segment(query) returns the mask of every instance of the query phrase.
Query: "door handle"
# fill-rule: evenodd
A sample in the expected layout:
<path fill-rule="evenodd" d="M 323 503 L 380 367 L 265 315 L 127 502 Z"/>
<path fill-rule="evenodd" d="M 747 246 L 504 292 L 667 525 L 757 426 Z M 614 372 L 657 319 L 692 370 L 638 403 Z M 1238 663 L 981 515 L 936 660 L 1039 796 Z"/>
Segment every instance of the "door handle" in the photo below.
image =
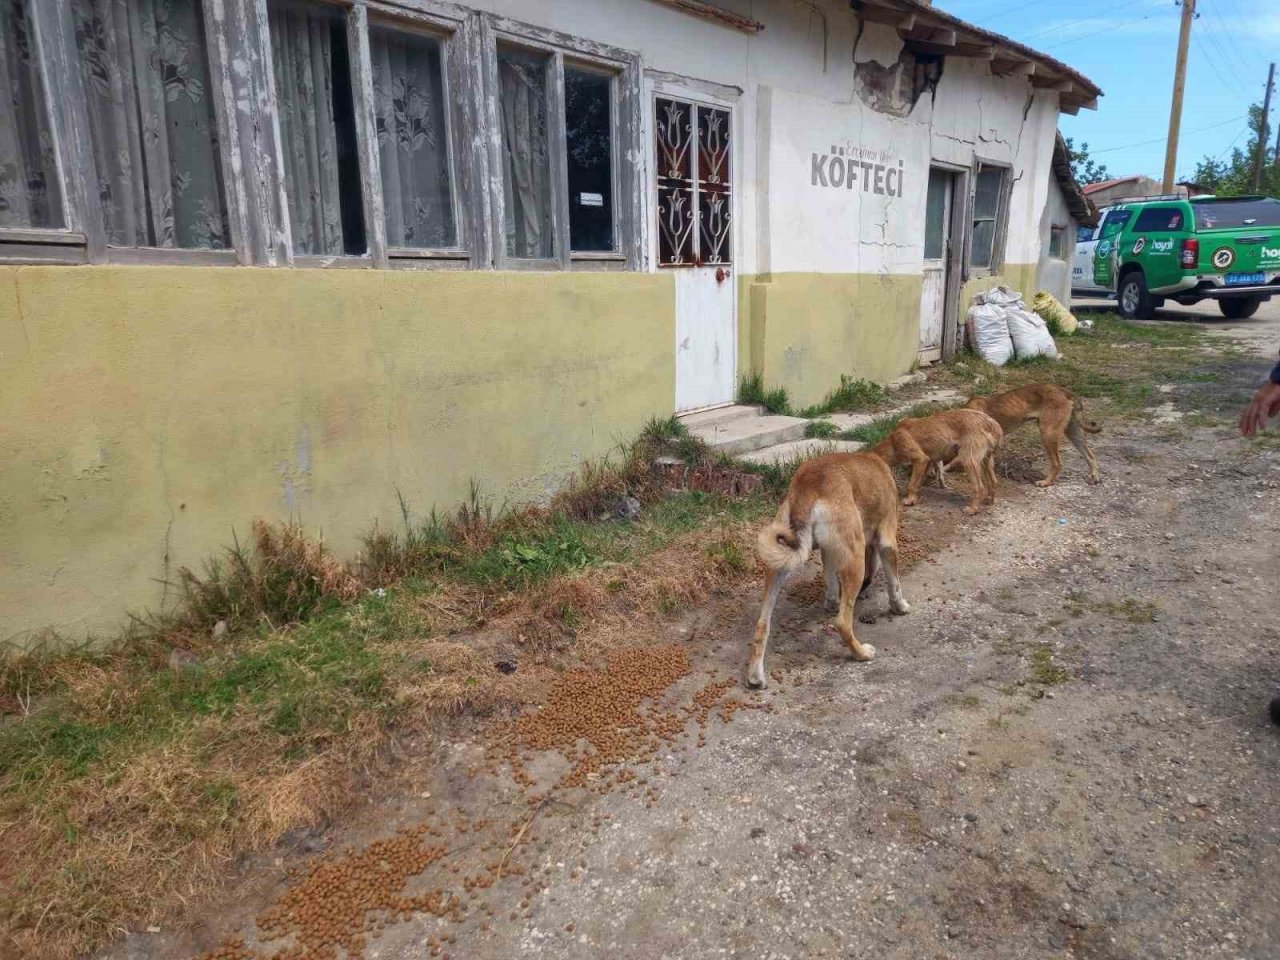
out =
<path fill-rule="evenodd" d="M 718 283 L 723 283 L 729 274 L 723 267 L 717 268 L 715 276 Z"/>

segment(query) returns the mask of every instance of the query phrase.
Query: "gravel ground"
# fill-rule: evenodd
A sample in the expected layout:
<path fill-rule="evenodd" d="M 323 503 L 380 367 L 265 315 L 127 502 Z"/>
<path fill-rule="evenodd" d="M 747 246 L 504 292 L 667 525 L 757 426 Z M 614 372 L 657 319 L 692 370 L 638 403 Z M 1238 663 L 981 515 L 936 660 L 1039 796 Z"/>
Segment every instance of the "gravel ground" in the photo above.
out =
<path fill-rule="evenodd" d="M 1267 368 L 1260 360 L 1213 366 L 1217 382 L 1167 387 L 1169 415 L 1111 427 L 1095 441 L 1104 483 L 1088 487 L 1082 460 L 1069 450 L 1060 484 L 1048 491 L 1006 482 L 996 510 L 974 522 L 958 518 L 962 492 L 929 490 L 903 522 L 908 536 L 946 545 L 904 576 L 911 615 L 891 618 L 879 583 L 861 607 L 860 638 L 879 650 L 871 664 L 851 663 L 821 611 L 820 592 L 802 584 L 781 603 L 767 666 L 782 676 L 763 693 L 742 696 L 772 705 L 708 727 L 705 748 L 686 740 L 654 763 L 644 795 L 622 791 L 547 806 L 527 855 L 546 887 L 517 911 L 518 890 L 494 889 L 496 911 L 486 930 L 475 916 L 454 927 L 453 958 L 817 958 L 1251 958 L 1280 957 L 1280 737 L 1267 721 L 1266 703 L 1279 684 L 1280 445 L 1252 445 L 1190 410 L 1229 415 Z M 447 800 L 485 812 L 505 799 L 467 776 L 479 749 L 466 741 L 441 750 L 413 787 L 387 787 L 356 824 L 297 841 L 298 852 L 365 842 L 420 817 L 425 804 Z M 755 590 L 717 598 L 643 642 L 691 639 L 696 674 L 739 675 L 759 602 Z M 291 858 L 246 865 L 241 901 L 178 937 L 132 934 L 111 955 L 139 960 L 206 946 L 253 915 Z M 415 918 L 388 928 L 365 956 L 390 960 L 420 956 L 440 920 Z M 1258 346 L 1280 335 L 1280 309 L 1249 323 L 1214 326 Z"/>

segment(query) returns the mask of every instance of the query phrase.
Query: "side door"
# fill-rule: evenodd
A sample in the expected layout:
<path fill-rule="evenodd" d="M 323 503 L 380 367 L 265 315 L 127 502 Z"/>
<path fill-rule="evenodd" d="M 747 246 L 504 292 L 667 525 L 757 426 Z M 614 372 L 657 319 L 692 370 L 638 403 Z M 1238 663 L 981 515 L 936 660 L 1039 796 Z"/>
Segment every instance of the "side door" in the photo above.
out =
<path fill-rule="evenodd" d="M 1100 236 L 1101 226 L 1110 208 L 1105 208 L 1099 212 L 1099 222 L 1093 226 L 1080 226 L 1077 231 L 1076 242 L 1072 262 L 1071 286 L 1073 290 L 1088 291 L 1096 290 L 1093 277 L 1093 255 Z"/>
<path fill-rule="evenodd" d="M 1093 278 L 1095 286 L 1110 291 L 1114 290 L 1117 267 L 1117 251 L 1121 233 L 1132 215 L 1132 210 L 1124 208 L 1116 208 L 1108 213 L 1102 224 L 1093 256 Z"/>
<path fill-rule="evenodd" d="M 1124 235 L 1119 252 L 1120 261 L 1137 261 L 1143 269 L 1148 289 L 1154 291 L 1176 285 L 1182 278 L 1180 259 L 1181 240 L 1188 227 L 1187 211 L 1178 204 L 1154 204 L 1145 207 L 1138 213 L 1131 227 Z"/>
<path fill-rule="evenodd" d="M 659 270 L 671 270 L 675 276 L 676 310 L 676 412 L 685 412 L 731 403 L 735 397 L 737 358 L 736 285 L 732 280 L 734 182 L 737 176 L 731 162 L 733 146 L 733 110 L 729 105 L 707 102 L 660 90 L 652 96 L 656 262 Z"/>
<path fill-rule="evenodd" d="M 949 251 L 956 175 L 949 170 L 935 166 L 930 168 L 926 206 L 923 278 L 920 318 L 919 358 L 922 363 L 931 363 L 941 359 L 947 300 Z"/>

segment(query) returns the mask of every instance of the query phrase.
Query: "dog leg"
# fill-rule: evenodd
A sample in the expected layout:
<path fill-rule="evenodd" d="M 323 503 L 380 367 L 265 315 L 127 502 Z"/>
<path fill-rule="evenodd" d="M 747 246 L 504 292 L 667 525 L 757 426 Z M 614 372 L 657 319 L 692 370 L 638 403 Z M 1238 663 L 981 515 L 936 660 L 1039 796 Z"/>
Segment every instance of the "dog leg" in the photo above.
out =
<path fill-rule="evenodd" d="M 995 454 L 994 450 L 983 460 L 983 470 L 985 481 L 987 486 L 986 497 L 986 502 L 991 505 L 995 505 L 997 486 L 997 479 L 994 466 L 994 458 Z"/>
<path fill-rule="evenodd" d="M 1068 438 L 1075 448 L 1084 456 L 1088 463 L 1090 472 L 1089 483 L 1096 484 L 1100 482 L 1097 460 L 1087 441 L 1084 431 L 1078 419 L 1074 417 L 1069 423 L 1066 431 Z"/>
<path fill-rule="evenodd" d="M 894 613 L 902 615 L 910 613 L 910 607 L 903 594 L 897 571 L 898 555 L 896 541 L 881 540 L 878 551 L 878 556 L 885 575 L 885 580 L 890 602 L 890 610 Z"/>
<path fill-rule="evenodd" d="M 963 509 L 964 514 L 972 515 L 977 513 L 985 499 L 985 485 L 983 481 L 981 460 L 971 456 L 964 459 L 963 465 L 970 482 L 972 493 L 970 501 Z"/>
<path fill-rule="evenodd" d="M 859 549 L 854 551 L 847 565 L 840 573 L 842 588 L 840 609 L 836 622 L 836 627 L 854 659 L 861 662 L 869 661 L 875 656 L 876 650 L 871 644 L 860 643 L 856 637 L 853 627 L 854 617 L 854 609 L 858 585 L 862 582 L 865 563 L 863 551 Z"/>
<path fill-rule="evenodd" d="M 921 452 L 912 459 L 912 473 L 908 482 L 907 495 L 902 501 L 903 506 L 911 506 L 917 504 L 919 491 L 926 471 L 929 467 L 930 459 Z"/>
<path fill-rule="evenodd" d="M 946 464 L 940 460 L 938 461 L 933 461 L 931 465 L 931 470 L 936 480 L 938 487 L 943 490 L 947 490 L 948 488 L 945 478 L 946 468 Z"/>
<path fill-rule="evenodd" d="M 877 570 L 879 559 L 877 548 L 874 543 L 868 542 L 865 552 L 864 578 L 858 596 L 859 600 L 865 596 Z"/>
<path fill-rule="evenodd" d="M 1061 459 L 1059 447 L 1061 432 L 1054 430 L 1052 426 L 1041 421 L 1041 432 L 1042 442 L 1049 459 L 1049 472 L 1043 480 L 1035 482 L 1038 487 L 1046 488 L 1054 484 L 1061 470 Z"/>
<path fill-rule="evenodd" d="M 768 571 L 766 582 L 766 594 L 757 624 L 745 677 L 745 685 L 752 689 L 764 689 L 767 685 L 767 679 L 764 668 L 765 653 L 770 632 L 772 613 L 787 577 L 785 571 Z"/>
<path fill-rule="evenodd" d="M 822 551 L 823 572 L 825 581 L 825 587 L 824 610 L 829 613 L 836 613 L 839 607 L 840 595 L 840 588 L 837 557 L 834 552 L 828 549 Z"/>

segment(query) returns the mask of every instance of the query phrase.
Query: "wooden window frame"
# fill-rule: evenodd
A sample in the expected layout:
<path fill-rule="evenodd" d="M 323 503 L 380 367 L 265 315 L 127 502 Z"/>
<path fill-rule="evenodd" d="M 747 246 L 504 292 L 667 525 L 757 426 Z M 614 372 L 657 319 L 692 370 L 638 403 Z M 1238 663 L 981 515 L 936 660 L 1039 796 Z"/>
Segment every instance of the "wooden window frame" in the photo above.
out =
<path fill-rule="evenodd" d="M 982 278 L 999 275 L 1004 268 L 1008 235 L 1008 225 L 1014 179 L 1012 166 L 1004 162 L 975 156 L 971 170 L 966 221 L 965 255 L 964 259 L 966 277 Z M 987 266 L 973 264 L 973 229 L 976 211 L 976 194 L 979 176 L 987 168 L 1001 170 L 1001 182 L 994 222 L 991 261 Z"/>
<path fill-rule="evenodd" d="M 1065 262 L 1069 259 L 1067 238 L 1069 233 L 1069 226 L 1065 224 L 1052 224 L 1050 227 L 1050 235 L 1048 247 L 1048 254 L 1049 258 Z M 1055 233 L 1061 237 L 1061 248 L 1056 254 L 1053 249 L 1053 241 Z"/>
<path fill-rule="evenodd" d="M 311 0 L 343 11 L 346 18 L 362 195 L 368 250 L 364 255 L 295 255 L 292 248 L 266 0 L 200 0 L 231 246 L 224 250 L 111 246 L 107 242 L 101 206 L 92 187 L 97 177 L 89 135 L 88 101 L 80 73 L 69 0 L 34 0 L 29 7 L 63 201 L 64 229 L 0 228 L 0 263 L 90 263 L 423 268 L 489 267 L 493 263 L 487 190 L 488 150 L 465 146 L 478 143 L 484 112 L 480 40 L 480 13 L 444 0 Z M 372 79 L 368 27 L 371 16 L 375 22 L 429 35 L 441 41 L 446 120 L 446 140 L 457 243 L 451 247 L 388 249 L 372 98 Z M 249 69 L 232 70 L 232 62 L 247 64 Z"/>
<path fill-rule="evenodd" d="M 482 18 L 482 37 L 489 178 L 488 195 L 494 267 L 503 270 L 636 270 L 641 268 L 641 196 L 643 171 L 627 158 L 639 156 L 642 124 L 641 70 L 639 54 L 486 13 Z M 538 259 L 511 257 L 506 253 L 504 218 L 506 201 L 502 173 L 502 153 L 497 56 L 500 45 L 545 54 L 550 58 L 548 93 L 548 132 L 550 144 L 551 184 L 552 257 Z M 613 251 L 571 251 L 569 237 L 569 206 L 564 85 L 564 64 L 610 74 L 613 105 L 611 113 L 613 214 L 615 246 Z"/>

